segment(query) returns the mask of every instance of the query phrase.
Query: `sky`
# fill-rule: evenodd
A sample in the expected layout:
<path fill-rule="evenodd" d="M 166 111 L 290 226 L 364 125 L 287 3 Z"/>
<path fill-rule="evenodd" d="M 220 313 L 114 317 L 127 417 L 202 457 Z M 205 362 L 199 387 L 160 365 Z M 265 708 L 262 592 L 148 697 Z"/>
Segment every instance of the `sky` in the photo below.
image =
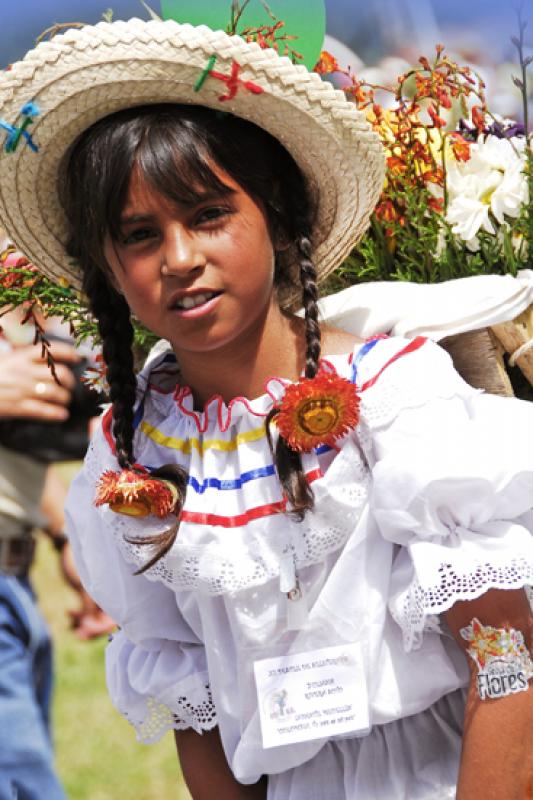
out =
<path fill-rule="evenodd" d="M 434 37 L 447 38 L 443 43 L 451 50 L 456 40 L 475 40 L 490 53 L 509 54 L 513 51 L 508 39 L 516 32 L 516 17 L 513 10 L 519 0 L 325 0 L 328 32 L 347 43 L 368 63 L 391 48 L 406 42 L 423 44 L 425 35 L 434 44 Z M 32 44 L 37 35 L 54 22 L 80 21 L 93 23 L 98 21 L 107 8 L 112 7 L 116 18 L 145 17 L 146 13 L 139 0 L 14 0 L 0 0 L 0 61 L 3 66 L 19 58 Z M 533 1 L 523 0 L 524 16 L 529 14 L 531 34 L 528 40 L 533 41 Z M 194 0 L 196 8 L 204 3 L 211 7 L 216 0 Z M 148 1 L 156 11 L 160 11 L 160 0 Z M 284 0 L 290 7 L 306 0 Z M 230 0 L 220 0 L 221 4 L 229 8 Z M 185 5 L 192 0 L 178 0 Z"/>

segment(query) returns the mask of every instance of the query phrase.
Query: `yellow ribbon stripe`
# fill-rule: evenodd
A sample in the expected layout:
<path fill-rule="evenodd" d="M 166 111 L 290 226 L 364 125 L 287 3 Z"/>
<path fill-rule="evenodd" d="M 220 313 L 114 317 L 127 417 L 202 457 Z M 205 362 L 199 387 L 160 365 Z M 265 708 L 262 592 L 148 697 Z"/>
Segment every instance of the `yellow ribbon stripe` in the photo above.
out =
<path fill-rule="evenodd" d="M 201 456 L 204 451 L 210 449 L 229 452 L 237 449 L 240 444 L 248 442 L 258 441 L 266 435 L 265 425 L 263 424 L 258 428 L 239 434 L 233 439 L 229 440 L 215 439 L 207 439 L 203 441 L 196 438 L 181 439 L 165 435 L 159 430 L 145 421 L 142 421 L 139 427 L 142 432 L 156 443 L 165 447 L 178 450 L 188 455 L 195 448 Z"/>

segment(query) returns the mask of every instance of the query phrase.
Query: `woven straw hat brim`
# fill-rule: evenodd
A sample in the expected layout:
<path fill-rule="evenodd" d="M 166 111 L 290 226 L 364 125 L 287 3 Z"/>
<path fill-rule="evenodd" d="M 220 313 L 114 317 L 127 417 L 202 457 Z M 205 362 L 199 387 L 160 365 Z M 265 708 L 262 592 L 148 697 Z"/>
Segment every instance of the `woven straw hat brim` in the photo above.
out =
<path fill-rule="evenodd" d="M 120 109 L 146 104 L 167 102 L 200 104 L 243 117 L 266 129 L 287 148 L 305 175 L 317 208 L 312 237 L 313 253 L 320 281 L 343 261 L 365 230 L 384 183 L 384 154 L 378 138 L 362 114 L 345 96 L 315 74 L 270 50 L 218 30 L 170 22 L 130 20 L 71 29 L 39 45 L 0 76 L 0 118 L 15 125 L 24 104 L 33 100 L 41 110 L 29 130 L 39 151 L 34 153 L 23 139 L 14 152 L 0 152 L 0 222 L 27 257 L 52 280 L 65 279 L 77 289 L 81 286 L 80 268 L 65 253 L 67 226 L 58 191 L 68 151 L 80 134 L 96 121 Z M 240 65 L 239 78 L 262 88 L 262 93 L 254 94 L 241 84 L 234 98 L 221 101 L 228 88 L 224 82 L 209 75 L 197 93 L 193 88 L 214 54 L 217 72 L 229 76 L 234 61 Z M 284 306 L 297 300 L 293 291 L 282 298 Z"/>

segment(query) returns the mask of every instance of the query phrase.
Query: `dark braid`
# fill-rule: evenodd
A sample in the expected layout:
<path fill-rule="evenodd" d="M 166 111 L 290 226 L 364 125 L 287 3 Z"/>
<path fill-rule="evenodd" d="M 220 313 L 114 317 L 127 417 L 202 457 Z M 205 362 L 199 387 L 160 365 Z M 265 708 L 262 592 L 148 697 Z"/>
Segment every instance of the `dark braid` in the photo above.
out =
<path fill-rule="evenodd" d="M 84 277 L 84 289 L 89 299 L 91 311 L 97 320 L 102 341 L 103 358 L 106 365 L 110 399 L 112 404 L 113 426 L 112 432 L 116 443 L 116 457 L 122 469 L 130 469 L 135 461 L 133 450 L 133 427 L 134 405 L 136 394 L 136 383 L 132 350 L 133 334 L 129 307 L 124 299 L 109 283 L 101 269 L 93 268 L 86 271 Z"/>
<path fill-rule="evenodd" d="M 319 368 L 321 345 L 321 334 L 318 319 L 318 291 L 315 266 L 311 259 L 312 247 L 309 235 L 308 211 L 306 202 L 302 202 L 300 207 L 295 209 L 295 225 L 298 231 L 295 240 L 299 258 L 300 281 L 302 288 L 302 302 L 305 318 L 305 337 L 306 345 L 305 378 L 314 378 Z M 297 519 L 302 520 L 306 511 L 312 509 L 314 504 L 313 492 L 304 473 L 300 454 L 290 447 L 280 434 L 277 441 L 274 455 L 277 474 L 289 504 L 289 510 Z M 267 417 L 267 437 L 272 450 L 272 439 L 269 424 L 278 412 L 274 409 Z"/>
<path fill-rule="evenodd" d="M 133 424 L 136 383 L 132 350 L 133 334 L 129 308 L 122 296 L 111 287 L 104 273 L 99 269 L 91 267 L 84 271 L 84 290 L 89 298 L 90 308 L 97 320 L 102 341 L 102 346 L 113 416 L 113 434 L 116 445 L 116 456 L 121 469 L 131 469 L 135 462 L 133 447 Z M 167 531 L 141 538 L 124 537 L 129 544 L 157 547 L 154 555 L 134 574 L 141 574 L 151 567 L 170 550 L 176 538 L 179 527 L 179 515 L 183 506 L 187 484 L 187 473 L 177 465 L 166 465 L 150 472 L 150 477 L 171 481 L 178 490 L 175 512 L 178 518 Z"/>
<path fill-rule="evenodd" d="M 318 289 L 315 264 L 311 261 L 312 249 L 310 240 L 306 234 L 300 236 L 297 242 L 298 251 L 300 255 L 300 277 L 302 288 L 302 304 L 304 309 L 305 317 L 306 358 L 305 373 L 305 378 L 313 378 L 318 372 L 321 349 L 321 333 L 318 318 Z"/>

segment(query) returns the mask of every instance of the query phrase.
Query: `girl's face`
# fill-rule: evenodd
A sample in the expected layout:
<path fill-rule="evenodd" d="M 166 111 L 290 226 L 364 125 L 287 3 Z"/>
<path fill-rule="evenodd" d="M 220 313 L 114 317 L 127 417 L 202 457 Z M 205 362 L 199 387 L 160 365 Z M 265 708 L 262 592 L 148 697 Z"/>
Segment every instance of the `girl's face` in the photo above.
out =
<path fill-rule="evenodd" d="M 206 195 L 194 206 L 177 205 L 155 192 L 144 180 L 137 168 L 132 174 L 126 203 L 122 213 L 119 240 L 106 239 L 104 250 L 116 286 L 124 296 L 132 312 L 155 334 L 170 341 L 176 354 L 199 354 L 221 350 L 230 345 L 232 350 L 245 342 L 251 331 L 268 318 L 269 309 L 275 306 L 274 277 L 275 254 L 263 208 L 222 169 L 214 170 L 228 189 L 223 195 Z"/>

